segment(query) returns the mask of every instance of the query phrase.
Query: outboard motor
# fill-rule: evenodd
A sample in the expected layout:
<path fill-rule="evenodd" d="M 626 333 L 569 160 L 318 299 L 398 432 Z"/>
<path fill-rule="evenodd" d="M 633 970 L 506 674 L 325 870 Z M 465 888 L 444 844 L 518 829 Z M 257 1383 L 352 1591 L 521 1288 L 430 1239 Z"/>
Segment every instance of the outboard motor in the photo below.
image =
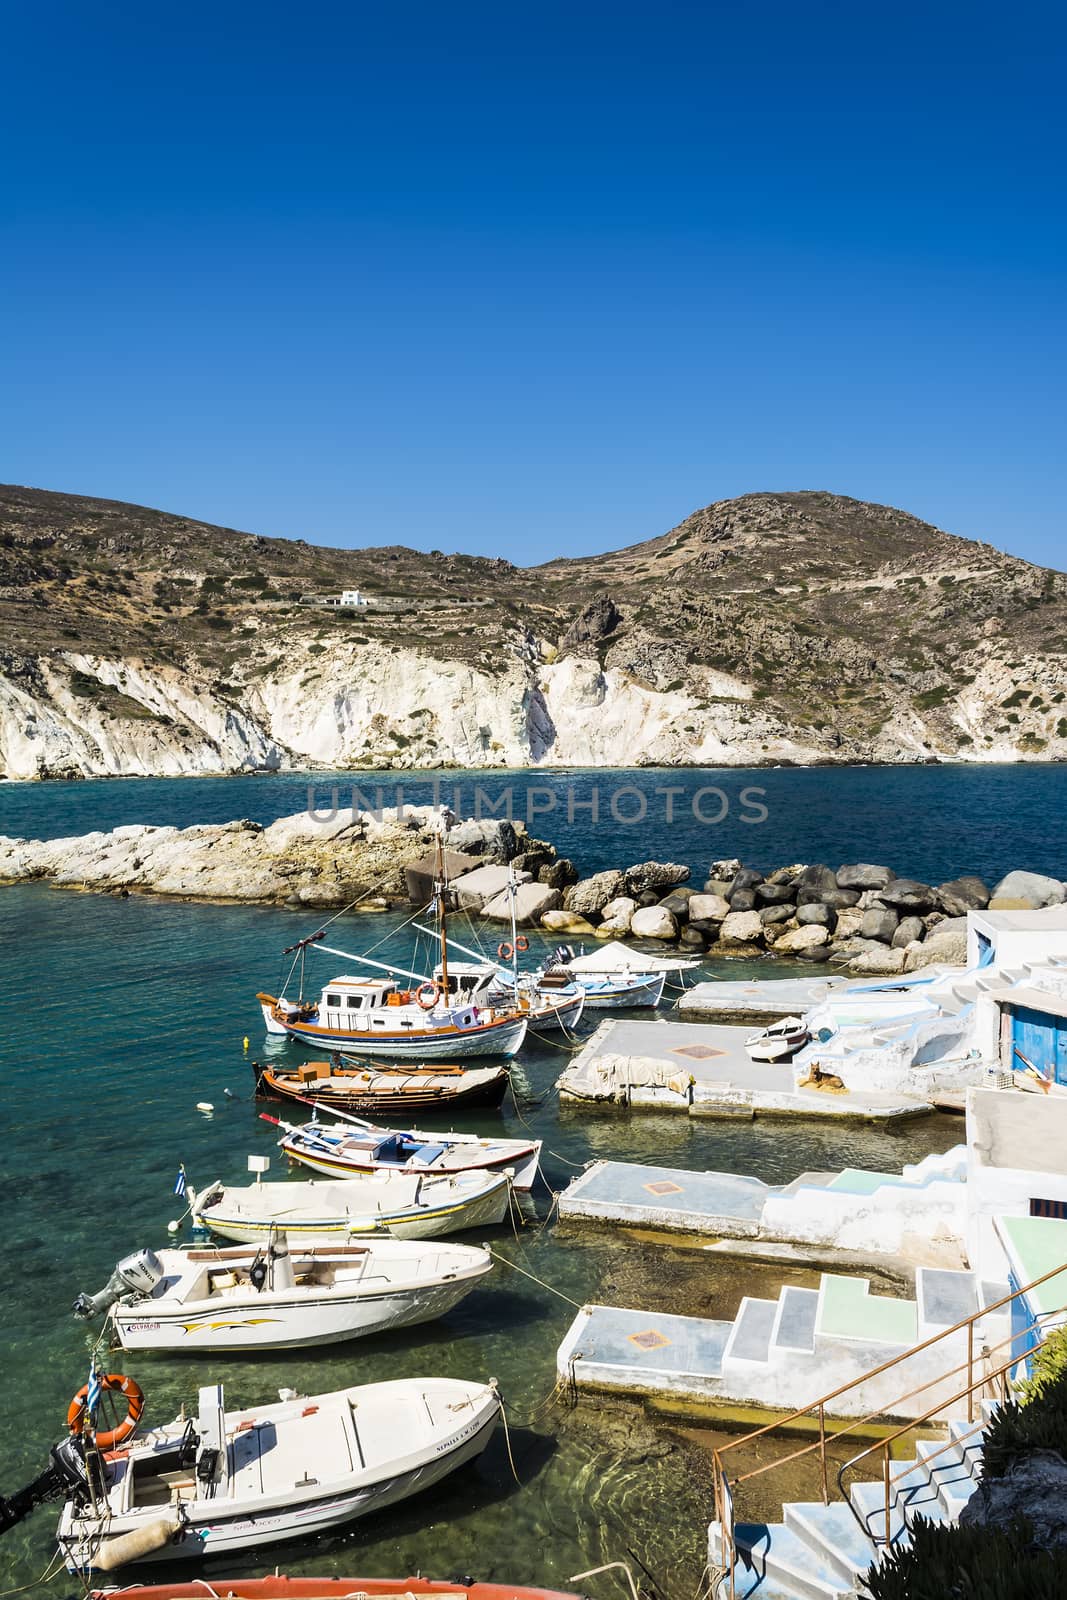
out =
<path fill-rule="evenodd" d="M 86 1319 L 100 1315 L 121 1298 L 129 1294 L 145 1298 L 165 1276 L 165 1270 L 157 1255 L 150 1249 L 145 1248 L 121 1260 L 116 1266 L 104 1288 L 95 1295 L 80 1294 L 72 1307 L 75 1316 Z"/>
<path fill-rule="evenodd" d="M 53 1447 L 50 1452 L 49 1466 L 27 1486 L 9 1497 L 0 1495 L 0 1535 L 15 1526 L 37 1507 L 52 1500 L 70 1498 L 80 1503 L 89 1497 L 89 1470 L 81 1437 L 71 1436 Z"/>

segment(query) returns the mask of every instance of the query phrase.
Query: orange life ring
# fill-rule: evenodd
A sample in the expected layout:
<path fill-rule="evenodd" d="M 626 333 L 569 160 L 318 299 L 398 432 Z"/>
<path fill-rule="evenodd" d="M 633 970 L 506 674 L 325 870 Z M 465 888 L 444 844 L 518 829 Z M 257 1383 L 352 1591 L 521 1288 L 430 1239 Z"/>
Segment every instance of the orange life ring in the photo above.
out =
<path fill-rule="evenodd" d="M 422 984 L 415 992 L 415 999 L 419 1007 L 427 1011 L 432 1010 L 439 1000 L 441 992 L 437 982 L 430 981 Z M 425 998 L 428 994 L 429 998 Z"/>
<path fill-rule="evenodd" d="M 512 960 L 515 953 L 515 948 L 509 943 L 501 943 L 498 947 L 498 959 L 505 962 Z"/>
<path fill-rule="evenodd" d="M 109 1373 L 100 1378 L 102 1392 L 121 1393 L 127 1398 L 128 1408 L 126 1418 L 114 1429 L 95 1432 L 94 1441 L 99 1451 L 109 1451 L 121 1444 L 135 1432 L 144 1410 L 145 1398 L 140 1386 L 133 1379 L 121 1374 Z M 88 1384 L 84 1384 L 71 1401 L 67 1415 L 67 1425 L 72 1434 L 81 1435 L 84 1429 L 88 1395 Z"/>
<path fill-rule="evenodd" d="M 515 950 L 521 953 L 528 951 L 530 947 L 528 939 L 523 935 L 519 934 L 516 938 L 515 943 Z"/>

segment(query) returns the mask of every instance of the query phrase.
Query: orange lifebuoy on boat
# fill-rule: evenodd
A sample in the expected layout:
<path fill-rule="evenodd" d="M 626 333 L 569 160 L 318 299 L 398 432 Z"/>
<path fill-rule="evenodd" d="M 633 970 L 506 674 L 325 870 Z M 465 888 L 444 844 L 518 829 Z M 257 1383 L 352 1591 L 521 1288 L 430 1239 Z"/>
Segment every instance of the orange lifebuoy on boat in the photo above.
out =
<path fill-rule="evenodd" d="M 515 943 L 515 951 L 522 953 L 529 951 L 529 940 L 523 935 L 519 934 L 516 938 Z"/>
<path fill-rule="evenodd" d="M 119 1393 L 127 1399 L 127 1416 L 114 1429 L 94 1432 L 94 1443 L 99 1450 L 108 1451 L 121 1444 L 134 1433 L 144 1411 L 145 1397 L 136 1381 L 122 1374 L 110 1373 L 100 1378 L 102 1392 Z M 67 1415 L 67 1425 L 72 1434 L 81 1435 L 84 1430 L 89 1386 L 85 1383 L 71 1400 Z"/>
<path fill-rule="evenodd" d="M 425 982 L 415 992 L 415 999 L 420 1008 L 429 1011 L 436 1005 L 440 997 L 440 988 L 436 982 Z"/>
<path fill-rule="evenodd" d="M 498 947 L 498 958 L 502 961 L 510 961 L 513 957 L 515 953 L 515 948 L 509 943 L 501 943 Z"/>

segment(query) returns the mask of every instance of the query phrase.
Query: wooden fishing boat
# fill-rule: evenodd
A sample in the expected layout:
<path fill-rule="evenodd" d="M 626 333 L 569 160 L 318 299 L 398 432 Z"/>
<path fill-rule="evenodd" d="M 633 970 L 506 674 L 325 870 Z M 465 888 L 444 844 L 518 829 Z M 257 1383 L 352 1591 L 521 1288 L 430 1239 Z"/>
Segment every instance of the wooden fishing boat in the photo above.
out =
<path fill-rule="evenodd" d="M 504 1584 L 434 1581 L 416 1577 L 395 1580 L 383 1579 L 276 1576 L 219 1580 L 215 1587 L 221 1600 L 298 1600 L 384 1600 L 580 1600 L 580 1596 L 538 1588 Z M 114 1590 L 92 1589 L 89 1600 L 209 1600 L 209 1592 L 202 1580 L 194 1583 L 176 1582 L 147 1585 L 124 1585 L 119 1597 Z"/>
<path fill-rule="evenodd" d="M 425 1490 L 482 1453 L 488 1443 L 501 1408 L 496 1386 L 441 1378 L 419 1378 L 379 1383 L 303 1398 L 285 1392 L 280 1402 L 227 1413 L 221 1384 L 200 1389 L 197 1416 L 187 1421 L 184 1415 L 103 1456 L 97 1468 L 101 1481 L 68 1495 L 56 1535 L 70 1571 L 113 1571 L 134 1561 L 194 1560 L 317 1535 Z"/>
<path fill-rule="evenodd" d="M 203 1192 L 187 1190 L 193 1222 L 236 1242 L 267 1242 L 277 1229 L 301 1244 L 312 1241 L 344 1243 L 362 1235 L 387 1233 L 402 1239 L 427 1239 L 502 1222 L 507 1212 L 511 1185 L 508 1173 L 473 1171 L 433 1177 L 402 1171 L 354 1175 L 338 1181 L 258 1182 L 237 1188 L 215 1183 Z"/>
<path fill-rule="evenodd" d="M 295 1003 L 262 992 L 257 995 L 268 1034 L 286 1036 L 308 1046 L 386 1059 L 443 1061 L 490 1055 L 507 1058 L 517 1053 L 525 1038 L 529 1017 L 510 1007 L 441 1004 L 439 987 L 431 980 L 417 990 L 403 990 L 395 980 L 366 978 L 342 974 L 324 986 L 318 1002 Z"/>
<path fill-rule="evenodd" d="M 106 1311 L 123 1349 L 194 1353 L 282 1349 L 332 1343 L 426 1322 L 451 1311 L 492 1268 L 492 1257 L 485 1248 L 386 1238 L 361 1245 L 301 1247 L 291 1254 L 285 1234 L 279 1231 L 266 1247 L 214 1248 L 142 1252 L 132 1260 L 142 1284 L 146 1265 L 153 1283 L 112 1296 L 107 1289 L 95 1297 L 79 1296 L 75 1312 L 86 1317 Z"/>
<path fill-rule="evenodd" d="M 342 1178 L 355 1173 L 389 1170 L 428 1172 L 511 1169 L 514 1189 L 528 1192 L 536 1178 L 542 1141 L 482 1138 L 470 1133 L 432 1133 L 415 1130 L 395 1131 L 355 1118 L 346 1118 L 343 1123 L 326 1123 L 316 1120 L 296 1126 L 264 1113 L 260 1117 L 285 1131 L 279 1145 L 290 1159 L 325 1175 Z"/>
<path fill-rule="evenodd" d="M 294 1101 L 317 1109 L 357 1113 L 365 1112 L 405 1120 L 413 1114 L 437 1110 L 450 1111 L 458 1107 L 496 1107 L 502 1103 L 510 1077 L 506 1066 L 465 1068 L 451 1063 L 386 1069 L 333 1060 L 307 1063 L 297 1068 L 253 1062 L 257 1096 Z"/>

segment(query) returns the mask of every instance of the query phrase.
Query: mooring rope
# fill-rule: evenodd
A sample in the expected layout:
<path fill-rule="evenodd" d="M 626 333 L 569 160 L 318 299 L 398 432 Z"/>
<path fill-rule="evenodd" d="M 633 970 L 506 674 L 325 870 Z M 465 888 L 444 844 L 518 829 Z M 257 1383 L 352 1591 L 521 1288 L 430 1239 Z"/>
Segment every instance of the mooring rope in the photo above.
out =
<path fill-rule="evenodd" d="M 582 1305 L 533 1273 L 520 1266 L 509 1258 L 500 1254 L 490 1246 L 488 1246 L 489 1252 L 496 1260 L 518 1272 L 567 1303 L 576 1309 L 582 1309 Z"/>

